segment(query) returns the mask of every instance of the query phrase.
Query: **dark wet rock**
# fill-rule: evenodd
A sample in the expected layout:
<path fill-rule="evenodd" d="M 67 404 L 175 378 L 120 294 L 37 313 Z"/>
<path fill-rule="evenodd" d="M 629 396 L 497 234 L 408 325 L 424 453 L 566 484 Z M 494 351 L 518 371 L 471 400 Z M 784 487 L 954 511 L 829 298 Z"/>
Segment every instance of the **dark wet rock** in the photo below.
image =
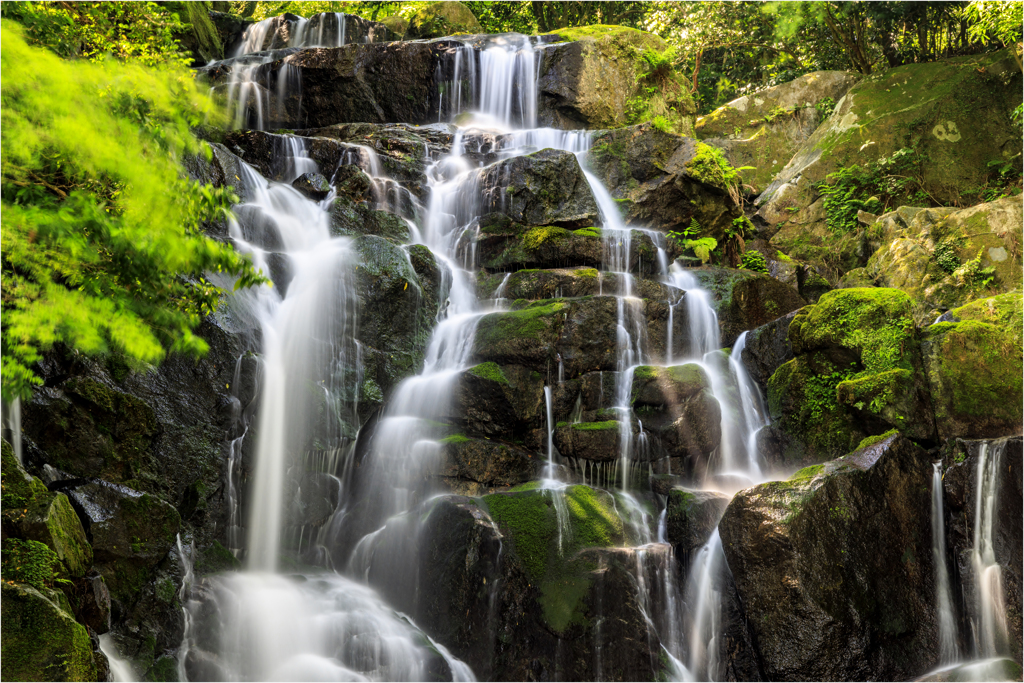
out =
<path fill-rule="evenodd" d="M 998 643 L 999 651 L 1007 653 L 1020 663 L 1024 585 L 1022 578 L 1024 522 L 1022 445 L 1021 436 L 990 440 L 949 440 L 943 451 L 943 486 L 946 517 L 947 545 L 953 564 L 951 577 L 959 577 L 965 598 L 961 612 L 960 632 L 970 638 L 972 621 L 978 623 L 979 617 L 974 599 L 975 571 L 972 556 L 976 543 L 975 526 L 978 522 L 979 463 L 983 447 L 988 465 L 995 476 L 992 541 L 995 558 L 1001 569 L 1001 581 L 1004 593 L 1009 643 Z M 961 651 L 970 650 L 970 640 L 961 643 Z"/>
<path fill-rule="evenodd" d="M 477 247 L 481 266 L 490 271 L 506 271 L 527 268 L 558 268 L 587 267 L 595 269 L 603 263 L 603 245 L 599 229 L 587 228 L 573 231 L 553 226 L 543 226 L 531 228 L 511 223 L 506 230 L 487 226 L 478 240 Z"/>
<path fill-rule="evenodd" d="M 722 346 L 731 346 L 740 333 L 759 327 L 804 306 L 806 302 L 796 291 L 771 277 L 742 270 L 708 267 L 691 270 L 703 288 L 709 291 L 718 317 Z"/>
<path fill-rule="evenodd" d="M 553 434 L 555 446 L 564 457 L 599 462 L 611 462 L 621 457 L 621 424 L 613 419 L 597 422 L 583 422 L 559 425 Z"/>
<path fill-rule="evenodd" d="M 366 202 L 354 202 L 345 197 L 339 196 L 332 201 L 330 212 L 330 228 L 332 236 L 341 236 L 356 237 L 362 235 L 371 235 L 384 238 L 397 245 L 403 244 L 409 240 L 410 232 L 408 223 L 396 215 L 371 208 Z"/>
<path fill-rule="evenodd" d="M 86 627 L 76 622 L 67 609 L 67 599 L 58 591 L 49 588 L 42 592 L 30 586 L 4 580 L 2 584 L 2 629 L 3 655 L 0 672 L 4 680 L 39 680 L 88 681 L 99 680 L 91 642 Z"/>
<path fill-rule="evenodd" d="M 732 229 L 732 221 L 743 216 L 742 212 L 718 178 L 701 172 L 701 165 L 692 163 L 702 150 L 703 143 L 693 139 L 663 132 L 649 123 L 622 129 L 596 132 L 586 162 L 587 166 L 608 189 L 622 211 L 627 222 L 666 232 L 672 230 L 680 231 L 696 220 L 702 229 L 702 235 L 712 236 L 723 242 L 726 229 Z"/>
<path fill-rule="evenodd" d="M 741 360 L 750 376 L 758 385 L 762 394 L 766 394 L 768 379 L 785 362 L 793 358 L 793 350 L 788 337 L 789 325 L 797 314 L 799 309 L 778 318 L 767 324 L 749 331 L 746 338 Z"/>
<path fill-rule="evenodd" d="M 343 164 L 337 168 L 332 179 L 332 184 L 336 191 L 338 197 L 358 203 L 372 198 L 372 182 L 370 178 L 359 166 L 352 164 Z"/>
<path fill-rule="evenodd" d="M 331 190 L 331 186 L 327 179 L 322 175 L 318 173 L 303 173 L 292 182 L 292 186 L 306 197 L 314 201 L 319 201 L 326 198 Z"/>
<path fill-rule="evenodd" d="M 684 466 L 687 472 L 693 473 L 697 465 L 706 466 L 707 460 L 721 442 L 721 404 L 709 390 L 705 389 L 685 400 L 676 410 L 669 411 L 668 416 L 674 420 L 661 428 L 660 435 L 663 447 L 668 455 L 685 459 Z"/>
<path fill-rule="evenodd" d="M 496 488 L 512 486 L 523 483 L 533 478 L 539 466 L 539 459 L 535 454 L 512 445 L 487 439 L 474 439 L 459 435 L 453 435 L 442 440 L 444 456 L 444 462 L 440 475 L 449 487 L 476 496 L 492 492 Z"/>
<path fill-rule="evenodd" d="M 737 493 L 719 524 L 724 550 L 768 680 L 905 680 L 931 668 L 938 658 L 930 527 L 928 516 L 931 469 L 926 453 L 898 434 L 831 462 L 797 472 L 789 481 L 763 484 Z"/>
<path fill-rule="evenodd" d="M 951 312 L 958 322 L 943 322 L 925 328 L 922 337 L 922 350 L 939 438 L 990 438 L 1020 434 L 1022 429 L 1022 377 L 1024 373 L 1020 343 L 1022 299 L 1019 291 L 976 301 Z"/>
<path fill-rule="evenodd" d="M 545 149 L 536 152 L 511 158 L 488 167 L 481 171 L 479 184 L 484 197 L 484 208 L 481 213 L 495 212 L 504 214 L 515 223 L 530 226 L 556 226 L 570 228 L 592 227 L 599 217 L 598 207 L 582 170 L 574 154 L 552 149 Z"/>
<path fill-rule="evenodd" d="M 675 486 L 668 492 L 666 506 L 667 539 L 685 567 L 689 564 L 688 560 L 710 538 L 730 501 L 729 496 L 713 491 L 690 490 Z"/>
<path fill-rule="evenodd" d="M 656 118 L 675 133 L 692 134 L 695 107 L 686 79 L 671 66 L 652 69 L 644 56 L 665 54 L 669 47 L 661 38 L 653 34 L 622 26 L 591 26 L 559 29 L 546 36 L 562 42 L 539 47 L 538 90 L 538 121 L 540 125 L 566 129 L 603 129 L 619 127 Z"/>
<path fill-rule="evenodd" d="M 423 6 L 409 18 L 403 40 L 411 40 L 437 38 L 459 34 L 478 34 L 484 32 L 474 14 L 464 3 L 451 0 L 432 2 Z"/>
<path fill-rule="evenodd" d="M 106 633 L 110 629 L 111 613 L 111 597 L 103 577 L 99 572 L 92 571 L 80 580 L 78 603 L 76 611 L 76 616 L 79 622 L 98 634 Z"/>
<path fill-rule="evenodd" d="M 333 476 L 320 472 L 305 472 L 289 483 L 286 493 L 287 524 L 294 527 L 318 527 L 323 525 L 335 511 L 340 501 L 341 491 L 341 482 Z"/>
<path fill-rule="evenodd" d="M 232 55 L 242 41 L 242 37 L 246 29 L 254 23 L 253 19 L 240 17 L 236 15 L 219 11 L 209 11 L 209 17 L 216 30 L 224 51 L 225 56 Z"/>
<path fill-rule="evenodd" d="M 482 299 L 497 298 L 500 287 L 502 298 L 513 301 L 522 299 L 530 301 L 566 297 L 574 298 L 599 295 L 604 291 L 613 292 L 622 290 L 618 274 L 601 272 L 596 268 L 579 267 L 575 268 L 525 269 L 510 273 L 506 282 L 506 274 L 481 272 L 477 276 L 477 296 Z M 671 286 L 646 278 L 638 278 L 633 281 L 634 295 L 640 298 L 663 301 L 677 298 L 682 293 Z"/>

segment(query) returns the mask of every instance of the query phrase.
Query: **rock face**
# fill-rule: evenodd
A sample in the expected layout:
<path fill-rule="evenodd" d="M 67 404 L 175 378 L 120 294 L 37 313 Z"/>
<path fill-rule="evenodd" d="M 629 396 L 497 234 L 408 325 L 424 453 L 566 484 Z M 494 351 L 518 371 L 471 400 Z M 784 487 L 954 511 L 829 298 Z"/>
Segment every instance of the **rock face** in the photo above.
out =
<path fill-rule="evenodd" d="M 541 47 L 538 86 L 538 121 L 539 125 L 567 129 L 592 128 L 614 128 L 657 119 L 661 127 L 686 136 L 692 133 L 695 107 L 684 79 L 663 56 L 669 46 L 658 36 L 622 26 L 596 25 L 558 30 L 551 33 L 555 40 L 570 41 Z"/>
<path fill-rule="evenodd" d="M 793 350 L 788 334 L 791 322 L 799 312 L 799 309 L 778 318 L 767 324 L 749 331 L 746 338 L 741 360 L 750 376 L 758 385 L 762 395 L 766 395 L 769 378 L 782 364 L 793 358 Z"/>
<path fill-rule="evenodd" d="M 984 448 L 989 470 L 994 476 L 992 492 L 995 496 L 992 535 L 994 559 L 1000 568 L 1009 642 L 997 642 L 998 653 L 1013 657 L 1020 665 L 1022 624 L 1022 561 L 1022 519 L 1024 515 L 1022 504 L 1022 446 L 1021 436 L 987 441 L 969 441 L 957 439 L 948 443 L 943 455 L 943 482 L 948 546 L 955 570 L 953 576 L 959 576 L 965 597 L 960 632 L 970 638 L 970 622 L 979 623 L 979 606 L 976 600 L 976 575 L 972 554 L 976 546 L 979 527 L 979 462 Z M 961 651 L 970 651 L 970 641 L 960 643 Z"/>
<path fill-rule="evenodd" d="M 433 2 L 424 6 L 410 17 L 405 33 L 404 40 L 410 40 L 436 38 L 463 33 L 474 34 L 483 32 L 477 19 L 471 10 L 462 2 L 450 1 Z"/>
<path fill-rule="evenodd" d="M 1021 287 L 1022 275 L 1019 251 L 1024 223 L 1024 211 L 1019 197 L 1009 196 L 998 200 L 958 210 L 950 208 L 922 209 L 903 207 L 880 217 L 877 224 L 870 227 L 870 246 L 879 245 L 862 270 L 851 271 L 844 281 L 866 281 L 876 286 L 900 288 L 915 300 L 919 324 L 933 321 L 938 314 L 969 302 L 983 292 L 1006 292 Z"/>
<path fill-rule="evenodd" d="M 707 542 L 717 526 L 730 501 L 729 496 L 711 491 L 692 491 L 676 486 L 669 492 L 666 507 L 666 530 L 668 542 L 672 544 L 678 557 L 682 559 L 684 566 L 688 564 L 687 560 L 696 551 Z"/>
<path fill-rule="evenodd" d="M 836 290 L 823 295 L 817 304 L 804 308 L 794 318 L 787 332 L 796 357 L 780 366 L 768 381 L 768 407 L 773 421 L 759 436 L 761 450 L 769 461 L 789 466 L 825 461 L 853 448 L 862 438 L 895 428 L 918 440 L 934 441 L 936 437 L 928 385 L 920 350 L 918 333 L 913 321 L 911 300 L 899 290 L 869 289 Z"/>
<path fill-rule="evenodd" d="M 704 163 L 708 158 L 708 148 L 698 141 L 663 131 L 649 123 L 622 129 L 596 132 L 587 159 L 587 165 L 617 201 L 627 222 L 663 231 L 682 230 L 696 220 L 703 229 L 702 235 L 721 237 L 742 214 L 719 175 L 713 172 L 716 162 Z"/>
<path fill-rule="evenodd" d="M 808 223 L 786 209 L 810 207 L 820 196 L 814 187 L 839 168 L 864 163 L 866 153 L 873 159 L 889 156 L 901 148 L 914 148 L 931 160 L 922 169 L 924 186 L 937 201 L 951 204 L 963 193 L 984 185 L 988 161 L 1008 159 L 1019 145 L 1009 117 L 1019 86 L 1019 72 L 1006 51 L 931 63 L 906 65 L 860 81 L 838 102 L 832 115 L 818 128 L 758 198 L 759 216 L 772 226 L 784 229 L 789 220 Z"/>
<path fill-rule="evenodd" d="M 767 483 L 741 492 L 732 500 L 718 528 L 747 621 L 757 641 L 765 676 L 770 680 L 905 680 L 931 668 L 938 658 L 929 522 L 927 516 L 931 470 L 927 455 L 902 436 L 894 436 L 828 464 L 800 471 L 788 481 Z"/>
<path fill-rule="evenodd" d="M 741 332 L 759 327 L 804 306 L 806 302 L 794 289 L 766 275 L 756 274 L 749 271 L 710 267 L 692 270 L 702 287 L 711 293 L 712 303 L 717 313 L 722 346 L 731 346 Z"/>
<path fill-rule="evenodd" d="M 830 113 L 832 108 L 861 77 L 855 74 L 839 71 L 820 71 L 807 74 L 786 83 L 732 101 L 697 120 L 693 135 L 722 150 L 733 167 L 754 167 L 752 171 L 744 172 L 744 182 L 752 187 L 755 193 L 763 191 Z"/>
<path fill-rule="evenodd" d="M 989 438 L 1020 434 L 1022 429 L 1022 356 L 1020 344 L 1020 332 L 1022 324 L 1022 296 L 1018 291 L 974 302 L 949 312 L 950 322 L 938 322 L 924 330 L 922 347 L 939 437 L 943 440 L 953 438 Z"/>

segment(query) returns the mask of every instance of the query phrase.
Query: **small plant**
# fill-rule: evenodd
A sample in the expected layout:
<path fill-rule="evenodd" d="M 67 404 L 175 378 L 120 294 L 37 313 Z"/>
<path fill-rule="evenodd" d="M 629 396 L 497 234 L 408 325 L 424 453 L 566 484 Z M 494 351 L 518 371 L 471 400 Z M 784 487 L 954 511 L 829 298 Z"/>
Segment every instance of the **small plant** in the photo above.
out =
<path fill-rule="evenodd" d="M 934 257 L 938 266 L 947 273 L 952 274 L 960 267 L 961 263 L 960 259 L 957 253 L 957 243 L 963 239 L 948 239 L 944 240 L 937 245 L 934 251 Z"/>
<path fill-rule="evenodd" d="M 681 231 L 668 231 L 668 236 L 673 239 L 684 249 L 692 250 L 695 255 L 701 259 L 702 263 L 707 263 L 710 259 L 710 254 L 718 245 L 718 241 L 712 237 L 697 237 L 700 233 L 702 229 L 698 221 L 694 217 L 691 221 L 690 225 Z"/>
<path fill-rule="evenodd" d="M 779 118 L 794 114 L 796 110 L 791 108 L 788 108 L 776 105 L 770 112 L 762 117 L 762 120 L 766 123 L 770 124 Z"/>
<path fill-rule="evenodd" d="M 749 270 L 755 272 L 768 273 L 768 266 L 765 258 L 759 251 L 747 251 L 742 254 L 740 268 Z"/>
<path fill-rule="evenodd" d="M 832 97 L 825 97 L 820 100 L 814 105 L 819 115 L 819 120 L 823 121 L 829 117 L 834 111 L 836 104 Z"/>
<path fill-rule="evenodd" d="M 52 587 L 54 583 L 66 583 L 65 579 L 58 578 L 61 564 L 56 554 L 45 545 L 36 541 L 8 538 L 3 543 L 2 579 L 27 584 L 39 590 Z"/>

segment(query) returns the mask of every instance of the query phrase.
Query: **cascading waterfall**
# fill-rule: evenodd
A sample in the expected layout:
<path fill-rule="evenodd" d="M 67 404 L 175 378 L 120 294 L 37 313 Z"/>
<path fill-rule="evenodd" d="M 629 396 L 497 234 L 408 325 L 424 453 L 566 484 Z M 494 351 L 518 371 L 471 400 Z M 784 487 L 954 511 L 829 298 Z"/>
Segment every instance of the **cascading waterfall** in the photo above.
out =
<path fill-rule="evenodd" d="M 946 560 L 945 532 L 942 479 L 942 461 L 933 464 L 931 517 L 932 523 L 932 547 L 936 581 L 936 605 L 939 627 L 939 642 L 940 664 L 949 664 L 955 662 L 959 655 L 957 644 L 956 617 L 953 608 L 949 576 Z"/>
<path fill-rule="evenodd" d="M 990 658 L 1006 653 L 1008 644 L 1005 600 L 1001 568 L 995 558 L 994 533 L 996 511 L 998 475 L 1006 441 L 981 442 L 977 459 L 975 512 L 974 519 L 974 544 L 971 555 L 974 583 L 974 612 L 972 620 L 975 656 L 981 658 Z"/>

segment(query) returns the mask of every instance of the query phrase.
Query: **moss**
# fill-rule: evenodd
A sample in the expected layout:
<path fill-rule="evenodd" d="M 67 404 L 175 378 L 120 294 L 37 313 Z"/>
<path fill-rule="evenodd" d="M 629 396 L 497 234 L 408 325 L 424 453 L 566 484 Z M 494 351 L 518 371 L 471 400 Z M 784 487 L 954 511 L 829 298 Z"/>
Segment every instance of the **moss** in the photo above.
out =
<path fill-rule="evenodd" d="M 595 278 L 599 277 L 599 271 L 595 268 L 579 268 L 575 270 L 575 274 L 580 277 L 591 278 Z"/>
<path fill-rule="evenodd" d="M 0 491 L 2 491 L 2 509 L 15 508 L 26 508 L 37 495 L 49 493 L 46 488 L 36 477 L 29 477 L 17 461 L 13 448 L 7 441 L 1 441 L 0 446 L 0 457 L 2 457 L 2 470 L 0 470 Z"/>
<path fill-rule="evenodd" d="M 1024 325 L 1024 298 L 1019 290 L 992 297 L 977 300 L 950 311 L 952 315 L 961 320 L 968 320 L 993 324 L 1009 332 L 1019 333 Z"/>
<path fill-rule="evenodd" d="M 601 233 L 600 229 L 593 227 L 587 227 L 589 228 L 584 228 L 573 231 L 572 235 L 583 237 L 601 239 Z M 594 271 L 596 277 L 596 269 L 586 269 L 589 270 Z"/>
<path fill-rule="evenodd" d="M 195 566 L 197 572 L 203 574 L 207 574 L 240 569 L 241 563 L 231 552 L 218 541 L 214 541 L 209 547 L 203 549 Z"/>
<path fill-rule="evenodd" d="M 498 383 L 504 385 L 509 385 L 508 381 L 500 367 L 495 362 L 485 362 L 472 367 L 467 371 L 480 378 Z"/>
<path fill-rule="evenodd" d="M 788 481 L 798 482 L 812 479 L 820 474 L 822 474 L 824 470 L 824 464 L 819 464 L 806 467 L 799 470 L 789 477 Z"/>
<path fill-rule="evenodd" d="M 157 599 L 164 603 L 171 604 L 174 600 L 176 592 L 173 581 L 169 578 L 163 578 L 155 583 L 155 592 Z"/>
<path fill-rule="evenodd" d="M 697 497 L 694 492 L 689 491 L 677 488 L 673 488 L 669 493 L 669 502 L 668 507 L 673 510 L 685 514 L 689 512 Z"/>
<path fill-rule="evenodd" d="M 1022 364 L 1019 331 L 1005 332 L 996 326 L 974 320 L 965 320 L 948 330 L 942 337 L 939 352 L 939 380 L 948 398 L 948 408 L 937 401 L 936 420 L 944 419 L 947 409 L 961 417 L 997 417 L 1012 422 L 1020 422 L 1022 387 Z"/>
<path fill-rule="evenodd" d="M 723 152 L 719 149 L 701 142 L 697 142 L 695 155 L 686 165 L 687 174 L 702 183 L 725 190 L 736 187 L 739 182 L 739 176 L 726 159 Z"/>
<path fill-rule="evenodd" d="M 855 450 L 860 450 L 876 444 L 890 437 L 899 433 L 897 429 L 892 429 L 881 434 L 867 437 L 862 440 L 857 446 Z"/>
<path fill-rule="evenodd" d="M 485 345 L 498 344 L 511 339 L 533 340 L 539 341 L 544 333 L 554 326 L 556 315 L 569 305 L 561 300 L 546 300 L 532 303 L 519 310 L 490 314 L 481 319 L 477 331 L 476 341 Z"/>
<path fill-rule="evenodd" d="M 157 682 L 167 681 L 166 682 L 178 681 L 178 674 L 177 661 L 174 657 L 167 655 L 161 655 L 153 664 L 146 675 L 145 680 Z"/>
<path fill-rule="evenodd" d="M 558 241 L 569 238 L 573 233 L 566 229 L 554 226 L 542 226 L 530 229 L 522 238 L 522 244 L 524 248 L 531 251 L 535 251 L 546 243 Z"/>
<path fill-rule="evenodd" d="M 573 423 L 572 428 L 577 431 L 594 431 L 615 430 L 619 429 L 619 422 L 615 420 L 608 420 L 606 421 Z"/>
<path fill-rule="evenodd" d="M 454 434 L 443 438 L 440 441 L 441 444 L 446 445 L 453 445 L 467 443 L 471 441 L 471 439 L 461 434 Z"/>
<path fill-rule="evenodd" d="M 13 538 L 8 538 L 3 541 L 2 563 L 0 561 L 0 574 L 3 580 L 26 584 L 40 591 L 50 588 L 59 577 L 61 568 L 60 560 L 52 550 L 42 543 L 36 541 Z"/>

